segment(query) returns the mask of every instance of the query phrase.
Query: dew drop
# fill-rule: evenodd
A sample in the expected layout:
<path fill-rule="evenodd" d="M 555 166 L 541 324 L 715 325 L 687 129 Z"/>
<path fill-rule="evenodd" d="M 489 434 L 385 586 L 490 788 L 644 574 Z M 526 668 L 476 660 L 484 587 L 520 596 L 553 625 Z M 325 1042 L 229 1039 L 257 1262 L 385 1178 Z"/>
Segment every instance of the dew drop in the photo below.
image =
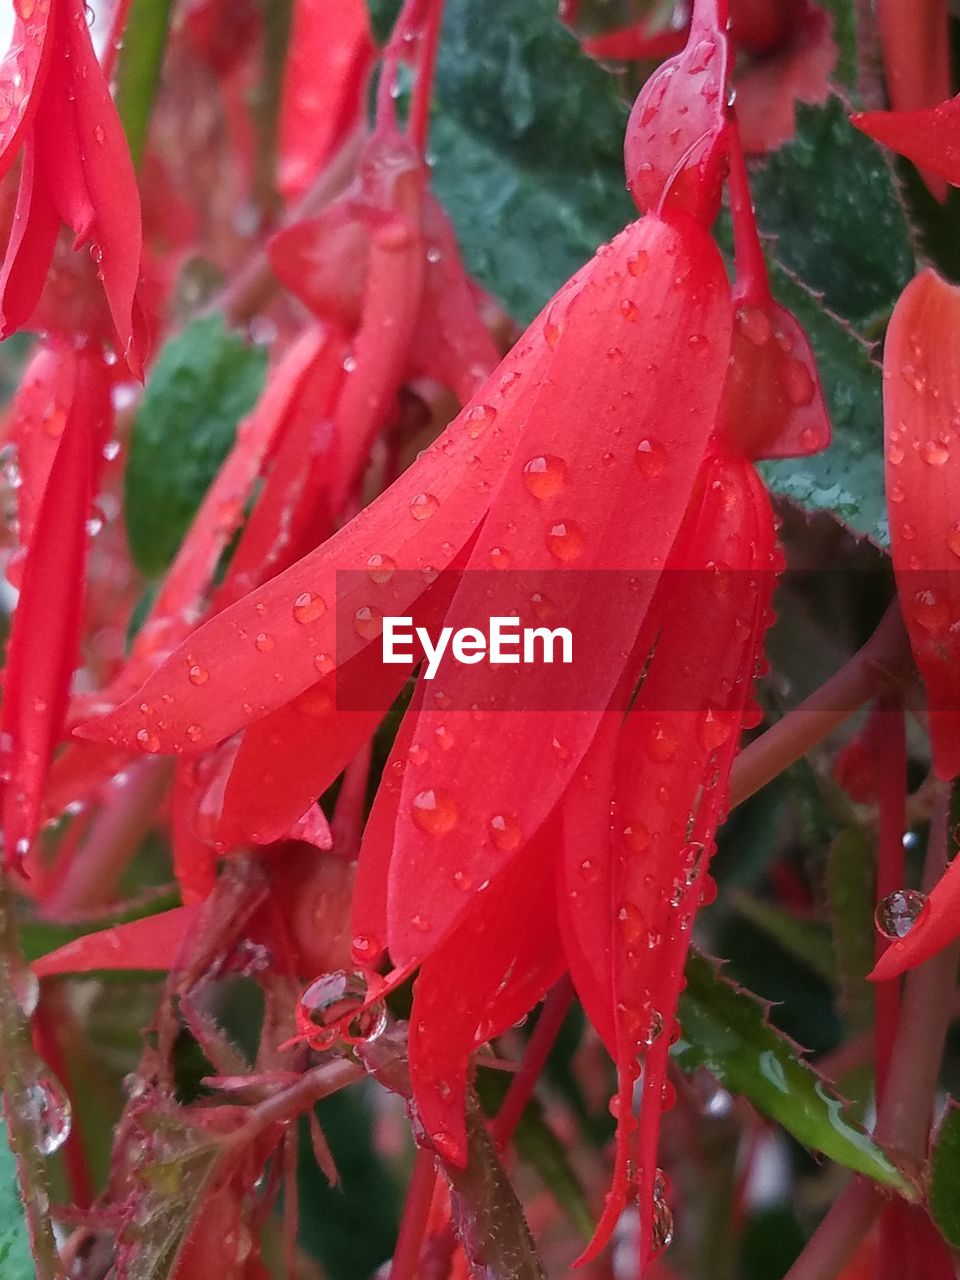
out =
<path fill-rule="evenodd" d="M 435 514 L 439 506 L 439 501 L 434 495 L 427 493 L 421 493 L 416 495 L 410 500 L 409 509 L 413 518 L 419 521 L 425 521 Z"/>
<path fill-rule="evenodd" d="M 440 836 L 448 834 L 458 824 L 459 812 L 455 800 L 444 792 L 431 789 L 427 789 L 418 793 L 413 799 L 411 808 L 413 820 L 416 826 L 425 833 L 432 836 Z"/>
<path fill-rule="evenodd" d="M 145 728 L 141 728 L 136 735 L 136 739 L 145 752 L 158 752 L 160 748 L 160 743 L 158 737 Z"/>
<path fill-rule="evenodd" d="M 560 521 L 548 527 L 546 538 L 546 544 L 549 551 L 557 560 L 567 563 L 574 561 L 579 557 L 583 549 L 583 536 L 578 526 L 573 521 Z"/>
<path fill-rule="evenodd" d="M 261 632 L 255 637 L 255 647 L 260 652 L 268 652 L 274 648 L 274 642 L 272 637 L 269 633 Z"/>
<path fill-rule="evenodd" d="M 362 638 L 366 640 L 373 640 L 382 633 L 383 615 L 380 610 L 370 606 L 364 606 L 356 611 L 354 618 L 354 630 Z"/>
<path fill-rule="evenodd" d="M 639 252 L 627 260 L 627 269 L 630 275 L 634 277 L 641 277 L 646 271 L 649 264 L 649 256 L 646 251 L 640 250 Z"/>
<path fill-rule="evenodd" d="M 662 445 L 649 439 L 644 439 L 638 444 L 635 455 L 636 465 L 643 475 L 650 478 L 660 475 L 664 469 L 666 462 L 666 452 Z"/>
<path fill-rule="evenodd" d="M 495 847 L 501 851 L 510 852 L 518 848 L 522 840 L 522 835 L 520 827 L 516 819 L 510 816 L 501 814 L 493 816 L 488 825 L 491 840 Z"/>
<path fill-rule="evenodd" d="M 466 432 L 469 438 L 475 440 L 479 438 L 491 427 L 497 416 L 497 411 L 490 405 L 482 404 L 474 407 L 467 412 L 464 417 L 464 424 Z"/>
<path fill-rule="evenodd" d="M 815 392 L 815 385 L 812 375 L 804 363 L 796 358 L 790 357 L 784 361 L 781 370 L 781 381 L 788 400 L 796 408 L 807 406 L 812 402 Z"/>
<path fill-rule="evenodd" d="M 736 315 L 736 321 L 738 329 L 751 344 L 758 347 L 762 347 L 768 344 L 772 336 L 772 327 L 769 315 L 763 308 L 746 305 L 738 309 Z"/>
<path fill-rule="evenodd" d="M 950 551 L 960 559 L 960 523 L 954 523 L 950 528 L 947 535 L 947 543 Z"/>
<path fill-rule="evenodd" d="M 25 1091 L 27 1104 L 38 1133 L 38 1144 L 43 1155 L 50 1156 L 60 1150 L 70 1136 L 72 1124 L 72 1109 L 69 1099 L 59 1083 L 51 1074 L 44 1072 L 28 1085 Z"/>
<path fill-rule="evenodd" d="M 912 890 L 898 890 L 879 901 L 875 914 L 875 926 L 881 935 L 892 940 L 900 939 L 906 936 L 928 909 L 928 899 L 923 893 Z"/>
<path fill-rule="evenodd" d="M 663 1193 L 655 1190 L 654 1197 L 651 1230 L 651 1249 L 654 1254 L 659 1254 L 666 1250 L 673 1241 L 674 1233 L 674 1221 L 672 1212 Z"/>
<path fill-rule="evenodd" d="M 939 599 L 933 591 L 928 589 L 923 589 L 914 594 L 912 605 L 912 615 L 917 624 L 925 630 L 932 632 L 942 631 L 948 624 L 950 620 L 950 608 L 946 601 Z"/>
<path fill-rule="evenodd" d="M 316 621 L 326 613 L 327 609 L 325 600 L 320 596 L 307 591 L 300 594 L 294 601 L 293 614 L 295 621 L 301 624 L 306 625 Z"/>
<path fill-rule="evenodd" d="M 198 687 L 202 686 L 209 680 L 209 673 L 208 669 L 198 664 L 193 664 L 189 667 L 188 674 L 188 678 L 190 683 Z"/>
<path fill-rule="evenodd" d="M 499 545 L 491 549 L 489 553 L 489 560 L 492 568 L 500 570 L 504 570 L 509 568 L 511 564 L 511 557 L 508 551 Z"/>
<path fill-rule="evenodd" d="M 366 564 L 367 574 L 371 581 L 379 585 L 385 584 L 391 580 L 396 569 L 396 563 L 391 557 L 377 553 L 370 556 Z"/>
<path fill-rule="evenodd" d="M 650 847 L 652 838 L 648 829 L 640 822 L 634 822 L 623 828 L 623 838 L 624 842 L 632 852 L 639 854 L 644 852 Z"/>
<path fill-rule="evenodd" d="M 335 665 L 333 659 L 325 653 L 321 653 L 314 657 L 314 666 L 318 673 L 322 675 L 328 675 L 333 671 Z"/>
<path fill-rule="evenodd" d="M 551 455 L 540 455 L 530 459 L 524 466 L 522 475 L 524 486 L 531 495 L 541 501 L 549 500 L 561 492 L 566 482 L 566 465 L 561 458 Z"/>
<path fill-rule="evenodd" d="M 361 971 L 336 970 L 318 977 L 301 994 L 298 1009 L 298 1023 L 300 1030 L 307 1033 L 307 1041 L 313 1049 L 322 1051 L 330 1048 L 339 1040 L 353 1045 L 376 1039 L 387 1027 L 386 1005 L 380 1000 L 369 1001 L 369 986 L 367 976 Z"/>
<path fill-rule="evenodd" d="M 441 1159 L 448 1161 L 456 1161 L 460 1154 L 459 1144 L 447 1131 L 439 1129 L 430 1133 L 430 1140 Z"/>
<path fill-rule="evenodd" d="M 623 299 L 620 304 L 620 311 L 623 317 L 629 322 L 635 322 L 638 314 L 638 309 L 635 303 L 629 299 Z"/>
<path fill-rule="evenodd" d="M 728 740 L 733 729 L 733 725 L 730 716 L 719 710 L 709 707 L 698 724 L 698 737 L 701 745 L 708 751 L 716 750 Z"/>
<path fill-rule="evenodd" d="M 664 762 L 669 760 L 674 756 L 677 746 L 677 738 L 673 727 L 665 721 L 659 720 L 652 726 L 647 738 L 647 753 L 654 762 Z"/>
<path fill-rule="evenodd" d="M 950 454 L 948 449 L 941 441 L 927 441 L 921 445 L 919 451 L 921 459 L 927 464 L 933 467 L 941 467 L 949 461 Z"/>

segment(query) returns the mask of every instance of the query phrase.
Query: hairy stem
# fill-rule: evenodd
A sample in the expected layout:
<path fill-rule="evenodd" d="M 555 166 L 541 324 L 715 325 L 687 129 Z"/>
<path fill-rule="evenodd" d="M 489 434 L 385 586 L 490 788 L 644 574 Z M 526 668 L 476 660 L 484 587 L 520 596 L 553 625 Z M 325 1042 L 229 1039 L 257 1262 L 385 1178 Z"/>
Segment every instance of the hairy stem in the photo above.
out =
<path fill-rule="evenodd" d="M 38 1063 L 32 1047 L 27 1020 L 16 994 L 27 990 L 30 975 L 23 960 L 11 894 L 6 876 L 0 873 L 0 1080 L 3 1090 L 3 1106 L 9 1143 L 16 1161 L 19 1186 L 35 1264 L 37 1280 L 60 1280 L 62 1273 L 49 1214 L 49 1196 L 40 1129 L 40 1118 L 35 1101 L 31 1100 L 30 1091 L 38 1085 Z"/>
<path fill-rule="evenodd" d="M 818 690 L 740 753 L 732 769 L 730 787 L 730 808 L 740 804 L 807 753 L 874 696 L 902 682 L 911 667 L 910 648 L 898 605 L 895 601 L 888 609 L 876 630 L 864 646 L 832 677 Z"/>

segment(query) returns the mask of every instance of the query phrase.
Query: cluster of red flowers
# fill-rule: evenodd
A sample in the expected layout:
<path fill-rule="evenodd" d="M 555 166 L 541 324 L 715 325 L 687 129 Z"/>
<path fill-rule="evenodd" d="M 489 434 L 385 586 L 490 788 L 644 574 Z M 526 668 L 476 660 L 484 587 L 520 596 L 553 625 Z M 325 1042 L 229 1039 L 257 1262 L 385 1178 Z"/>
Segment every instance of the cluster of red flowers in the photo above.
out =
<path fill-rule="evenodd" d="M 345 1019 L 369 1037 L 379 1002 L 414 974 L 408 1065 L 423 1142 L 451 1165 L 466 1163 L 465 1097 L 473 1054 L 528 1013 L 566 975 L 618 1069 L 616 1170 L 588 1259 L 604 1246 L 631 1195 L 640 1207 L 642 1259 L 660 1251 L 671 1233 L 656 1156 L 661 1112 L 671 1104 L 666 1072 L 693 918 L 714 892 L 708 869 L 742 732 L 758 723 L 752 695 L 782 557 L 772 505 L 754 463 L 824 450 L 831 434 L 815 360 L 799 322 L 772 298 L 743 157 L 789 134 L 795 100 L 820 93 L 832 60 L 829 19 L 809 0 L 777 7 L 696 0 L 684 25 L 651 33 L 642 24 L 582 41 L 592 57 L 660 60 L 634 103 L 624 140 L 626 179 L 640 215 L 569 280 L 502 358 L 491 329 L 496 310 L 465 272 L 448 217 L 431 191 L 425 154 L 442 0 L 407 0 L 381 61 L 372 130 L 361 125 L 375 50 L 363 3 L 297 2 L 278 133 L 280 221 L 268 244 L 269 270 L 285 289 L 265 393 L 238 433 L 126 655 L 116 640 L 118 599 L 129 608 L 135 584 L 119 534 L 90 543 L 102 520 L 96 497 L 117 484 L 115 437 L 172 312 L 171 282 L 201 230 L 175 202 L 143 240 L 137 179 L 108 86 L 125 4 L 98 62 L 81 0 L 16 0 L 16 30 L 0 75 L 0 165 L 21 167 L 0 286 L 4 335 L 24 326 L 41 333 L 6 421 L 7 441 L 17 449 L 17 547 L 6 572 L 19 593 L 9 638 L 0 722 L 5 860 L 39 904 L 87 906 L 108 897 L 139 836 L 138 815 L 166 804 L 181 908 L 77 941 L 36 963 L 37 974 L 183 963 L 225 866 L 259 849 L 267 892 L 252 905 L 247 929 L 288 977 L 352 967 L 357 996 L 318 1020 L 316 983 L 298 1007 L 296 1043 L 326 1045 Z M 914 654 L 928 690 L 934 761 L 944 779 L 960 772 L 956 558 L 960 553 L 960 293 L 927 271 L 907 288 L 886 336 L 886 452 L 893 556 Z M 458 628 L 475 617 L 470 572 L 506 569 L 557 578 L 592 651 L 581 707 L 549 711 L 550 667 L 529 678 L 530 708 L 480 709 L 476 670 L 448 668 L 436 686 L 417 680 L 365 821 L 371 739 L 410 675 L 379 660 L 380 623 L 386 612 Z M 221 0 L 195 0 L 176 37 L 215 70 L 241 154 L 251 157 L 244 95 L 260 17 L 246 4 L 224 25 Z M 926 110 L 906 75 L 893 112 L 859 116 L 858 125 L 920 164 L 934 189 L 960 182 L 960 98 Z M 960 865 L 933 890 L 926 918 L 886 951 L 875 976 L 889 979 L 960 935 Z M 427 448 L 403 466 L 423 423 L 404 395 L 416 379 L 463 406 Z M 711 233 L 726 188 L 736 251 L 732 283 Z M 83 811 L 51 862 L 37 832 L 74 806 Z M 351 182 L 317 209 L 316 180 L 354 162 Z M 508 676 L 490 669 L 481 678 L 489 706 L 509 702 Z M 413 75 L 409 111 L 397 116 L 400 71 Z M 330 823 L 317 800 L 343 776 Z M 604 574 L 632 582 L 626 598 L 610 599 Z M 545 602 L 537 593 L 517 610 L 536 621 Z M 157 189 L 165 178 L 156 160 L 142 183 Z M 338 870 L 313 857 L 333 848 Z"/>

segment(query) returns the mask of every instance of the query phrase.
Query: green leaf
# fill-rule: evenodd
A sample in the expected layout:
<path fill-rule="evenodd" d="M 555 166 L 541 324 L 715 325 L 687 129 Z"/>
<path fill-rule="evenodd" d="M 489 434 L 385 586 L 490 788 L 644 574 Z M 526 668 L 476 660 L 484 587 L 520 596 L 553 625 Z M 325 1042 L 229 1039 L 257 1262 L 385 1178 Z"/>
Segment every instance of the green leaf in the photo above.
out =
<path fill-rule="evenodd" d="M 891 168 L 880 148 L 849 123 L 847 107 L 835 96 L 823 106 L 798 106 L 796 136 L 751 172 L 751 188 L 762 233 L 776 237 L 776 257 L 811 290 L 822 294 L 824 306 L 859 326 L 879 315 L 886 315 L 916 270 L 909 229 Z"/>
<path fill-rule="evenodd" d="M 821 301 L 781 267 L 773 266 L 772 277 L 774 292 L 781 303 L 789 308 L 803 325 L 816 355 L 833 428 L 833 440 L 827 451 L 808 457 L 761 464 L 761 470 L 771 490 L 810 512 L 828 512 L 856 533 L 866 536 L 881 547 L 888 544 L 888 527 L 883 488 L 881 371 L 872 361 L 866 343 L 838 318 L 825 309 Z"/>
<path fill-rule="evenodd" d="M 35 1272 L 31 1255 L 27 1228 L 17 1184 L 15 1160 L 8 1143 L 5 1124 L 0 1120 L 0 1275 L 5 1280 L 34 1280 Z"/>
<path fill-rule="evenodd" d="M 490 1280 L 542 1280 L 545 1275 L 519 1201 L 489 1138 L 480 1104 L 473 1093 L 469 1093 L 467 1106 L 468 1165 L 462 1170 L 444 1163 L 444 1171 L 450 1184 L 454 1221 L 472 1273 Z"/>
<path fill-rule="evenodd" d="M 873 1022 L 873 989 L 866 976 L 873 966 L 875 946 L 874 912 L 875 858 L 870 839 L 864 831 L 852 827 L 838 835 L 830 847 L 827 866 L 827 893 L 840 981 L 842 1009 L 852 1026 L 865 1029 Z"/>
<path fill-rule="evenodd" d="M 468 267 L 518 321 L 527 323 L 563 282 L 637 213 L 624 187 L 622 148 L 627 109 L 617 94 L 616 81 L 583 55 L 574 37 L 558 22 L 555 0 L 455 0 L 447 6 L 438 63 L 435 112 L 429 145 L 435 159 L 434 187 L 452 217 Z"/>
<path fill-rule="evenodd" d="M 265 381 L 267 352 L 249 345 L 240 337 L 227 331 L 220 314 L 196 320 L 164 346 L 155 364 L 134 423 L 125 480 L 125 506 L 129 546 L 138 566 L 147 576 L 159 576 L 170 563 L 206 491 L 233 442 L 238 423 L 255 405 Z"/>
<path fill-rule="evenodd" d="M 741 917 L 751 923 L 831 986 L 836 980 L 836 967 L 829 932 L 819 921 L 801 918 L 773 904 L 742 890 L 728 894 L 727 902 Z"/>
<path fill-rule="evenodd" d="M 851 90 L 855 85 L 857 74 L 857 52 L 858 30 L 857 0 L 820 0 L 820 6 L 830 12 L 833 18 L 833 38 L 838 47 L 838 60 L 833 72 L 834 80 Z"/>
<path fill-rule="evenodd" d="M 118 57 L 116 104 L 127 138 L 134 164 L 139 167 L 147 137 L 154 102 L 160 78 L 172 13 L 172 0 L 133 0 L 124 28 L 123 44 Z"/>
<path fill-rule="evenodd" d="M 681 996 L 679 1018 L 683 1034 L 672 1051 L 684 1072 L 705 1066 L 729 1091 L 747 1097 L 762 1114 L 776 1121 L 804 1145 L 913 1199 L 913 1187 L 870 1136 L 848 1115 L 845 1103 L 802 1056 L 799 1047 L 768 1023 L 768 1006 L 750 993 L 724 980 L 715 964 L 699 954 L 691 953 L 686 966 L 687 987 Z"/>
<path fill-rule="evenodd" d="M 931 1214 L 943 1237 L 952 1248 L 960 1248 L 960 1199 L 956 1191 L 960 1183 L 960 1107 L 952 1103 L 941 1124 L 932 1156 L 929 1201 Z"/>
<path fill-rule="evenodd" d="M 145 1126 L 153 1131 L 155 1149 L 163 1152 L 142 1166 L 139 1175 L 144 1188 L 137 1198 L 132 1218 L 121 1227 L 118 1242 L 123 1249 L 129 1249 L 131 1259 L 126 1274 L 129 1280 L 168 1280 L 223 1155 L 221 1142 L 198 1130 L 190 1130 L 172 1116 L 146 1117 Z"/>

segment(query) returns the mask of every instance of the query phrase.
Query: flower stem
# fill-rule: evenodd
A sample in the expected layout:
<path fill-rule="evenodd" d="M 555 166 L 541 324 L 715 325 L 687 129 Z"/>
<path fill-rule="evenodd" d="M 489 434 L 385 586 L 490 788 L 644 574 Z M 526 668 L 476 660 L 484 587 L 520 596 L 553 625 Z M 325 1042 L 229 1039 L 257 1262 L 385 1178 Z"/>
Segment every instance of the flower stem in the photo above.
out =
<path fill-rule="evenodd" d="M 902 682 L 911 667 L 910 648 L 898 605 L 895 601 L 888 609 L 876 630 L 864 646 L 818 690 L 766 732 L 743 749 L 733 766 L 730 785 L 730 808 L 740 804 L 812 749 L 876 694 Z"/>
<path fill-rule="evenodd" d="M 905 862 L 903 835 L 906 823 L 907 764 L 904 713 L 901 706 L 881 701 L 874 715 L 872 743 L 876 773 L 879 812 L 877 850 L 877 874 L 876 897 L 878 903 L 903 887 Z M 877 1097 L 883 1096 L 899 1016 L 900 982 L 878 983 L 875 998 L 875 1064 Z M 877 930 L 876 941 L 876 959 L 880 957 L 889 944 L 886 938 Z"/>
<path fill-rule="evenodd" d="M 32 1047 L 27 1020 L 17 998 L 17 992 L 25 990 L 28 974 L 22 955 L 11 893 L 6 875 L 0 873 L 0 1079 L 3 1089 L 3 1106 L 9 1143 L 16 1161 L 18 1180 L 38 1280 L 59 1280 L 63 1276 L 49 1215 L 49 1196 L 44 1158 L 38 1130 L 39 1120 L 35 1105 L 30 1102 L 29 1089 L 37 1082 L 38 1066 Z"/>
<path fill-rule="evenodd" d="M 422 1246 L 427 1228 L 437 1177 L 435 1152 L 428 1148 L 418 1148 L 416 1154 L 396 1246 L 389 1274 L 390 1280 L 415 1280 L 418 1273 Z"/>
<path fill-rule="evenodd" d="M 512 1081 L 502 1104 L 490 1127 L 490 1136 L 499 1153 L 509 1144 L 563 1024 L 573 999 L 574 991 L 569 975 L 565 975 L 550 991 L 529 1041 L 520 1067 Z"/>

